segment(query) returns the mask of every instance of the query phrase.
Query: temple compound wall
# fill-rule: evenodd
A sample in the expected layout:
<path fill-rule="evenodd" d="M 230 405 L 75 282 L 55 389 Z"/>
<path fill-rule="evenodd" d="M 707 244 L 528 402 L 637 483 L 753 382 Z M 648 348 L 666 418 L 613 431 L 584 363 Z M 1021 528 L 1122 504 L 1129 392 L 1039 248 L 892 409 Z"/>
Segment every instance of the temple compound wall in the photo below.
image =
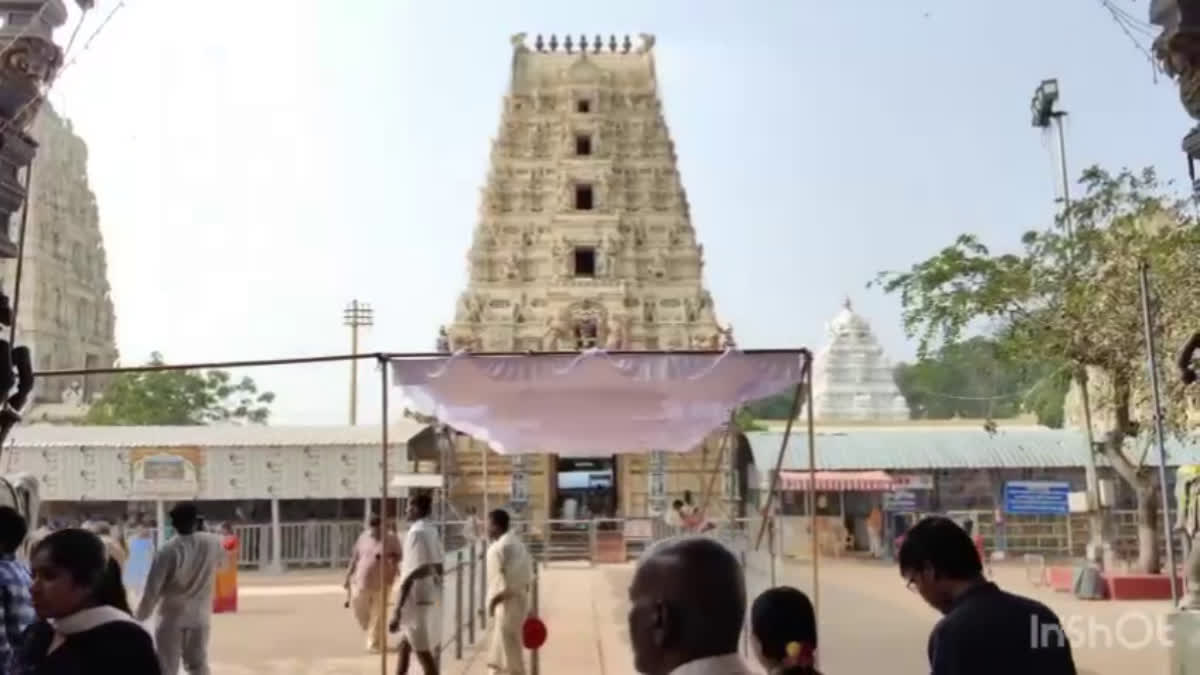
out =
<path fill-rule="evenodd" d="M 438 348 L 442 351 L 505 351 L 717 349 L 733 345 L 732 327 L 719 324 L 711 296 L 703 282 L 704 254 L 693 226 L 673 144 L 664 118 L 655 69 L 654 37 L 530 37 L 520 34 L 512 37 L 511 79 L 505 97 L 467 261 L 468 281 L 449 324 L 439 329 Z M 650 456 L 617 455 L 629 449 L 613 448 L 614 515 L 643 515 L 690 489 L 698 498 L 707 484 L 699 470 L 703 458 L 713 467 L 715 453 L 656 454 L 649 473 Z M 555 511 L 558 465 L 553 453 L 514 458 L 489 456 L 489 503 L 502 505 L 511 492 L 515 508 L 539 518 Z M 482 503 L 482 444 L 461 440 L 455 451 L 455 506 Z M 720 492 L 728 477 L 722 473 L 713 490 Z"/>

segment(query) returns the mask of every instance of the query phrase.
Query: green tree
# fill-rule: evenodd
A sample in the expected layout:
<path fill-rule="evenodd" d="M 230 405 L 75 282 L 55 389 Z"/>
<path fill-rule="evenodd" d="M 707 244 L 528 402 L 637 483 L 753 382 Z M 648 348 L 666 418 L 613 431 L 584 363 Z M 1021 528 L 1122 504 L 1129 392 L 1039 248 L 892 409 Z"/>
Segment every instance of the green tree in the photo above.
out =
<path fill-rule="evenodd" d="M 796 389 L 794 385 L 779 393 L 765 398 L 750 402 L 744 408 L 754 419 L 785 420 L 791 415 L 794 394 Z"/>
<path fill-rule="evenodd" d="M 1141 461 L 1148 438 L 1138 432 L 1150 427 L 1138 278 L 1139 261 L 1148 262 L 1156 278 L 1154 304 L 1159 345 L 1178 345 L 1200 315 L 1200 264 L 1200 227 L 1151 169 L 1113 174 L 1094 166 L 1080 176 L 1085 195 L 1073 203 L 1054 228 L 1025 233 L 1018 253 L 994 254 L 973 235 L 963 234 L 954 243 L 904 272 L 882 272 L 877 281 L 889 292 L 900 293 L 906 331 L 919 339 L 919 355 L 926 356 L 942 345 L 958 343 L 967 327 L 985 321 L 999 326 L 1005 351 L 1024 362 L 1065 363 L 1074 382 L 1090 394 L 1095 388 L 1098 394 L 1091 402 L 1104 451 L 1116 471 L 1135 493 L 1139 518 L 1139 569 L 1158 571 L 1156 486 L 1151 472 Z M 1165 422 L 1170 430 L 1184 432 L 1187 395 L 1177 377 L 1163 378 L 1167 390 Z M 1074 226 L 1070 236 L 1065 224 Z"/>
<path fill-rule="evenodd" d="M 1062 408 L 1067 388 L 1062 365 L 1051 362 L 1022 362 L 1006 351 L 1003 340 L 991 337 L 977 336 L 961 342 L 945 344 L 932 356 L 910 363 L 901 363 L 896 368 L 896 382 L 916 419 L 946 419 L 955 418 L 1006 419 L 1028 411 L 1037 415 L 1039 423 L 1053 427 L 1062 426 Z"/>
<path fill-rule="evenodd" d="M 740 432 L 764 431 L 768 428 L 756 419 L 756 416 L 745 407 L 741 407 L 736 413 L 734 418 L 734 422 Z"/>
<path fill-rule="evenodd" d="M 118 374 L 112 380 L 102 396 L 89 410 L 84 423 L 95 425 L 139 426 L 144 425 L 202 425 L 214 423 L 244 423 L 266 424 L 270 415 L 270 405 L 276 397 L 272 392 L 260 392 L 252 379 L 247 376 L 235 382 L 227 371 L 160 370 L 156 371 Z M 155 351 L 148 365 L 164 365 L 163 356 Z"/>

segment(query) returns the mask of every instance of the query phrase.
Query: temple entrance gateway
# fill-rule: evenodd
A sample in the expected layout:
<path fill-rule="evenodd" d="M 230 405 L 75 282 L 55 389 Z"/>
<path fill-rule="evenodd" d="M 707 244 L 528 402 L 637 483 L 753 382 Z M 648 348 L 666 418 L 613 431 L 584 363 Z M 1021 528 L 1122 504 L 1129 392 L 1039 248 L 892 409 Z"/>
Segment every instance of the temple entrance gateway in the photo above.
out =
<path fill-rule="evenodd" d="M 556 475 L 555 480 L 556 497 L 552 517 L 563 520 L 584 520 L 612 518 L 618 513 L 617 464 L 615 456 L 555 458 Z"/>

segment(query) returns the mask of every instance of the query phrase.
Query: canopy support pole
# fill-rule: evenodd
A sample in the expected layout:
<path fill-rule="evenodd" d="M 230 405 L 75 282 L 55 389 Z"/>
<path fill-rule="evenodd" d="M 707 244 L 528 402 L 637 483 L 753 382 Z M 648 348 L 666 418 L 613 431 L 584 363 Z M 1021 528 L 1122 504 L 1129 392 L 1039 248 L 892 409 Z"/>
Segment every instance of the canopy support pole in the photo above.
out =
<path fill-rule="evenodd" d="M 753 550 L 757 551 L 760 547 L 768 524 L 768 520 L 773 512 L 774 501 L 779 487 L 780 476 L 794 422 L 800 412 L 801 398 L 805 387 L 811 388 L 811 380 L 812 362 L 811 357 L 806 355 L 800 381 L 796 386 L 789 415 L 782 438 L 779 452 L 772 475 L 766 501 L 762 513 L 762 520 Z M 809 417 L 810 451 L 812 446 L 812 417 L 810 413 Z M 811 391 L 807 396 L 811 406 Z"/>
<path fill-rule="evenodd" d="M 388 416 L 389 360 L 386 355 L 379 355 L 378 360 L 381 376 L 381 490 L 380 513 L 381 531 L 384 543 L 388 541 L 390 529 L 388 488 L 390 479 L 389 473 L 388 450 L 389 443 L 388 432 Z M 387 637 L 385 620 L 388 606 L 387 599 L 389 589 L 386 582 L 386 575 L 380 573 L 379 580 L 380 607 L 385 615 L 379 619 L 377 629 L 380 633 L 380 675 L 388 675 L 388 670 L 386 641 Z"/>
<path fill-rule="evenodd" d="M 736 408 L 731 414 L 726 432 L 722 436 L 718 449 L 716 460 L 705 485 L 700 502 L 700 515 L 705 518 L 710 504 L 716 478 L 724 463 L 725 452 L 733 432 L 736 413 Z"/>
<path fill-rule="evenodd" d="M 819 579 L 819 564 L 820 556 L 818 531 L 816 517 L 816 463 L 813 395 L 810 376 L 806 380 L 807 437 L 808 444 L 809 474 L 808 508 L 812 530 L 812 544 L 813 548 L 812 569 L 812 596 L 814 608 L 814 621 L 819 616 L 820 602 Z M 807 372 L 811 376 L 811 369 Z"/>

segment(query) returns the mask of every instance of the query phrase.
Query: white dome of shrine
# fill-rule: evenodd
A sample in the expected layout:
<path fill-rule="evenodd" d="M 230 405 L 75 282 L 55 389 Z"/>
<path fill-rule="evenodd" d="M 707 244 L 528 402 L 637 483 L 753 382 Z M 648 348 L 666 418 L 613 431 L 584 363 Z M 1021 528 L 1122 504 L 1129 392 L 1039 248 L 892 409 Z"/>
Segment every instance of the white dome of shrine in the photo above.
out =
<path fill-rule="evenodd" d="M 853 311 L 851 303 L 847 298 L 842 309 L 827 325 L 829 342 L 816 354 L 813 373 L 814 416 L 821 421 L 897 421 L 910 419 L 907 403 L 894 381 L 893 365 L 886 357 L 871 329 L 869 322 Z"/>
<path fill-rule="evenodd" d="M 868 322 L 853 311 L 850 299 L 846 298 L 843 304 L 843 308 L 826 326 L 827 331 L 831 337 L 842 334 L 870 333 L 870 327 Z"/>

